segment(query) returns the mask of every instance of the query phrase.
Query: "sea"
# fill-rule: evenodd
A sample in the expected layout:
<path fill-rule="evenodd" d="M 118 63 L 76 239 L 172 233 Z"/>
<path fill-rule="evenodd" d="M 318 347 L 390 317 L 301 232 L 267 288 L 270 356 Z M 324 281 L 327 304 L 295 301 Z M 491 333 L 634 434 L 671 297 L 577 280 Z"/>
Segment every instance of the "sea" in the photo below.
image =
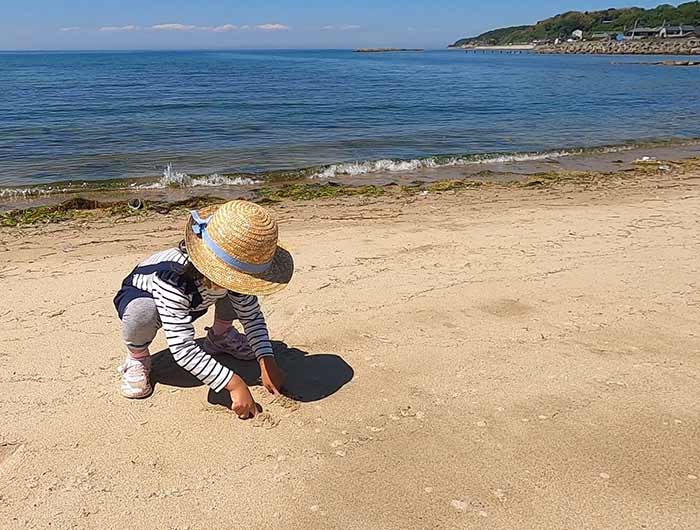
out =
<path fill-rule="evenodd" d="M 54 52 L 0 52 L 0 203 L 80 189 L 145 190 L 230 189 L 298 179 L 317 181 L 387 182 L 393 179 L 441 178 L 444 168 L 477 171 L 505 164 L 545 161 L 551 163 L 588 153 L 606 155 L 611 160 L 626 152 L 679 145 L 700 157 L 700 68 L 650 65 L 669 57 L 508 54 L 439 50 L 416 53 L 355 53 L 349 50 L 218 50 L 212 51 Z"/>

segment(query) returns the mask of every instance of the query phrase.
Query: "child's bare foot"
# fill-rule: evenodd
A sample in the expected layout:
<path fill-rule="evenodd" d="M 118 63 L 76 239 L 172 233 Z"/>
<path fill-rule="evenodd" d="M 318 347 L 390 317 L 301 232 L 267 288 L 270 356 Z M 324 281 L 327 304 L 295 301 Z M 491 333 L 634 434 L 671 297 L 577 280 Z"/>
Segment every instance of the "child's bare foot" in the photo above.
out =
<path fill-rule="evenodd" d="M 153 390 L 149 378 L 152 363 L 150 357 L 146 357 L 142 359 L 134 359 L 128 357 L 124 364 L 117 369 L 122 375 L 121 393 L 125 397 L 131 399 L 140 399 L 150 396 Z"/>
<path fill-rule="evenodd" d="M 232 356 L 237 359 L 246 361 L 255 359 L 255 355 L 245 336 L 241 334 L 232 326 L 227 332 L 222 335 L 218 336 L 213 333 L 213 329 L 209 328 L 203 347 L 204 350 L 211 355 L 227 354 Z"/>

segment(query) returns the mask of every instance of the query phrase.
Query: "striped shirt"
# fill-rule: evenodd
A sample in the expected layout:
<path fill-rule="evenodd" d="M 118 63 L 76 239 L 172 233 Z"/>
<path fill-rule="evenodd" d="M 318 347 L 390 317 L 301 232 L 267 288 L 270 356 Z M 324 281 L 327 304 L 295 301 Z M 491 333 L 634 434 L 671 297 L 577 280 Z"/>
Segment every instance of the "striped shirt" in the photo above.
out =
<path fill-rule="evenodd" d="M 257 359 L 274 355 L 264 317 L 256 296 L 242 295 L 223 289 L 208 288 L 200 281 L 193 284 L 187 282 L 181 273 L 188 260 L 187 255 L 178 248 L 174 248 L 155 254 L 138 265 L 124 282 L 124 287 L 133 287 L 153 297 L 160 316 L 167 342 L 174 359 L 178 364 L 216 392 L 226 387 L 233 375 L 233 371 L 224 366 L 198 346 L 195 340 L 194 320 L 203 314 L 212 305 L 222 298 L 228 297 L 242 325 L 249 343 Z"/>

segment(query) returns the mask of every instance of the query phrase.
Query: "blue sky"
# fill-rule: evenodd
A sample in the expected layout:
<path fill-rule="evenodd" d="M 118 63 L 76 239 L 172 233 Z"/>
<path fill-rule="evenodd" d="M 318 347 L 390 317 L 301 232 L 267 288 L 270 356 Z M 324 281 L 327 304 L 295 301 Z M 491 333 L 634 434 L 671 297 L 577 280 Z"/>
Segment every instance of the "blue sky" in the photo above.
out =
<path fill-rule="evenodd" d="M 362 46 L 390 46 L 440 48 L 460 38 L 501 26 L 530 23 L 567 10 L 591 10 L 632 5 L 651 7 L 660 2 L 617 3 L 613 0 L 597 1 L 496 0 L 489 2 L 466 0 L 356 0 L 339 3 L 326 0 L 267 0 L 263 2 L 226 0 L 0 0 L 0 49 L 177 49 L 222 48 L 342 48 Z"/>

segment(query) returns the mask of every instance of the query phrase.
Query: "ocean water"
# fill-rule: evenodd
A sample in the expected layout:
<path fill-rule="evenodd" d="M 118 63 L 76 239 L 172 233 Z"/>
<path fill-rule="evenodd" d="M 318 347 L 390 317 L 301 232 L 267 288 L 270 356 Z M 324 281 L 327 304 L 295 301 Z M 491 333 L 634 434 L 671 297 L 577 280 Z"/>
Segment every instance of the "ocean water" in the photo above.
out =
<path fill-rule="evenodd" d="M 0 188 L 43 185 L 71 180 L 88 186 L 113 179 L 143 179 L 143 186 L 240 185 L 272 178 L 319 178 L 387 172 L 409 172 L 424 168 L 565 155 L 578 149 L 700 137 L 700 68 L 675 68 L 637 64 L 665 58 L 635 57 L 469 54 L 458 51 L 430 51 L 422 53 L 359 54 L 346 51 L 185 51 L 175 52 L 0 53 Z"/>

